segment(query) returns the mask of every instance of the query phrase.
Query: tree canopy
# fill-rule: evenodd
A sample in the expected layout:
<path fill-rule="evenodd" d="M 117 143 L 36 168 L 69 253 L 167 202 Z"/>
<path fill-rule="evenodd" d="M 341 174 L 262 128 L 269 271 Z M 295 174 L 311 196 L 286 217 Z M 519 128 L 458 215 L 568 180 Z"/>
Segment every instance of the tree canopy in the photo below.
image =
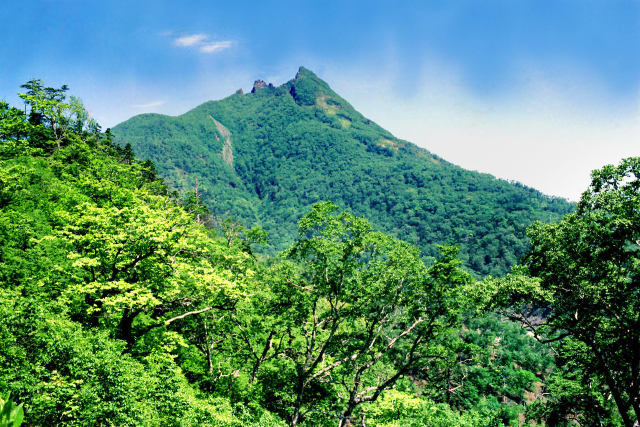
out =
<path fill-rule="evenodd" d="M 565 390 L 547 404 L 546 416 L 561 417 L 572 415 L 583 419 L 604 417 L 611 411 L 618 414 L 626 427 L 640 421 L 640 158 L 627 158 L 617 166 L 609 165 L 593 172 L 591 185 L 583 194 L 575 212 L 567 215 L 557 224 L 535 223 L 529 230 L 531 248 L 525 258 L 523 268 L 510 277 L 488 282 L 496 293 L 490 293 L 493 304 L 511 307 L 511 316 L 523 321 L 530 330 L 543 340 L 554 345 L 560 367 L 565 369 L 564 376 L 555 377 L 555 386 Z M 600 390 L 601 396 L 594 395 L 592 390 Z M 569 386 L 575 391 L 566 393 Z"/>
<path fill-rule="evenodd" d="M 634 158 L 594 173 L 594 181 L 575 211 L 556 225 L 535 224 L 530 230 L 531 249 L 521 265 L 510 276 L 477 282 L 463 266 L 457 248 L 445 244 L 429 255 L 350 210 L 328 201 L 309 204 L 297 223 L 297 232 L 287 250 L 265 258 L 257 248 L 273 237 L 259 226 L 247 230 L 237 218 L 221 217 L 203 203 L 203 189 L 198 185 L 182 197 L 159 178 L 153 163 L 136 159 L 131 146 L 114 144 L 111 132 L 93 124 L 80 100 L 67 99 L 65 86 L 54 90 L 35 80 L 26 85 L 27 112 L 0 101 L 0 421 L 19 425 L 22 419 L 30 425 L 354 425 L 499 426 L 544 421 L 549 425 L 568 423 L 630 425 L 636 417 L 638 381 L 638 217 L 639 160 Z M 303 106 L 329 86 L 300 85 L 291 97 Z M 280 88 L 267 88 L 255 98 L 275 96 Z M 529 334 L 504 315 L 526 322 Z M 330 106 L 342 101 L 323 99 Z"/>

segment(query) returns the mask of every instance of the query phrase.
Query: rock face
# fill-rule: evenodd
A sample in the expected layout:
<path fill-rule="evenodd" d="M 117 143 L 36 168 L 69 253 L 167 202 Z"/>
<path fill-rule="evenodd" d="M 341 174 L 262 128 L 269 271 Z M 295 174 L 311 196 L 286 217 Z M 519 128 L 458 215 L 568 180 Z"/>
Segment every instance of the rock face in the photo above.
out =
<path fill-rule="evenodd" d="M 262 80 L 256 80 L 254 83 L 251 93 L 255 93 L 258 89 L 264 89 L 268 87 L 266 83 Z"/>
<path fill-rule="evenodd" d="M 236 94 L 243 95 L 244 93 L 242 88 L 238 89 L 235 93 Z"/>
<path fill-rule="evenodd" d="M 234 169 L 233 164 L 233 151 L 231 139 L 231 132 L 223 125 L 210 115 L 209 116 L 214 123 L 218 132 L 222 136 L 224 143 L 220 154 L 224 162 L 232 169 Z M 219 140 L 218 136 L 215 135 L 217 140 Z"/>

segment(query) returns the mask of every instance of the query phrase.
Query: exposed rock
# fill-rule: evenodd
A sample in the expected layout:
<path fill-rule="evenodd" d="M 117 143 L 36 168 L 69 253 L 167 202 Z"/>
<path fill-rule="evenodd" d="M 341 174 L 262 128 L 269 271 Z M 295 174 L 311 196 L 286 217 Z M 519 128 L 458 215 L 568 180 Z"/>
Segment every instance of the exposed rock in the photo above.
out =
<path fill-rule="evenodd" d="M 251 93 L 255 93 L 258 89 L 264 89 L 268 87 L 266 83 L 262 80 L 256 80 L 254 83 Z"/>
<path fill-rule="evenodd" d="M 243 95 L 244 93 L 242 88 L 238 89 L 235 93 L 236 94 Z"/>
<path fill-rule="evenodd" d="M 229 130 L 223 125 L 211 116 L 209 116 L 214 123 L 218 132 L 222 137 L 224 141 L 223 147 L 220 155 L 225 163 L 233 170 L 233 151 L 231 139 L 231 134 Z"/>

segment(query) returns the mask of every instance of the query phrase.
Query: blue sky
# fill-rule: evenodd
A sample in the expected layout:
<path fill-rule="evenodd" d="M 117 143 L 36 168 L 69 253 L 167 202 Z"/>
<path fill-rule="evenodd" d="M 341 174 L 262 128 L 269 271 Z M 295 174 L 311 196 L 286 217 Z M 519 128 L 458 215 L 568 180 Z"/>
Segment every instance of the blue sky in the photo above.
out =
<path fill-rule="evenodd" d="M 120 1 L 56 0 L 23 1 L 7 0 L 0 11 L 0 98 L 16 104 L 19 85 L 34 77 L 56 86 L 66 83 L 104 126 L 111 126 L 141 112 L 180 114 L 207 100 L 223 98 L 242 86 L 247 91 L 258 77 L 279 84 L 291 78 L 301 64 L 313 70 L 360 111 L 396 134 L 464 167 L 523 182 L 550 194 L 576 199 L 587 186 L 589 170 L 630 155 L 640 155 L 640 1 L 573 1 L 515 0 L 493 1 L 364 1 L 306 2 L 301 0 L 273 2 L 225 1 Z"/>

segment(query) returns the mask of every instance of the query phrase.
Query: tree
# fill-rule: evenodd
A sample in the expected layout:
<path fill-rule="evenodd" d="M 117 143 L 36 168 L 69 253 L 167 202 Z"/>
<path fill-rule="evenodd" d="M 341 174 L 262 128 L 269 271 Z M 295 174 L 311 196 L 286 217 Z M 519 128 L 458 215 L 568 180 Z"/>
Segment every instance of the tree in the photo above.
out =
<path fill-rule="evenodd" d="M 11 391 L 11 399 L 22 405 L 28 425 L 86 424 L 91 425 L 247 425 L 237 420 L 227 399 L 211 399 L 192 388 L 181 366 L 175 360 L 188 338 L 176 331 L 191 319 L 214 311 L 214 307 L 228 308 L 242 295 L 243 277 L 250 275 L 246 254 L 232 251 L 188 214 L 155 176 L 152 163 L 123 158 L 108 136 L 90 131 L 85 115 L 77 118 L 69 112 L 62 118 L 71 118 L 60 131 L 59 149 L 50 150 L 54 138 L 50 123 L 41 117 L 30 122 L 24 113 L 0 101 L 0 343 L 0 425 L 17 414 L 15 405 L 2 401 L 6 393 Z"/>
<path fill-rule="evenodd" d="M 567 215 L 557 224 L 535 223 L 528 232 L 532 245 L 524 261 L 524 269 L 516 272 L 528 274 L 529 278 L 515 274 L 501 280 L 488 280 L 487 284 L 495 304 L 512 307 L 511 316 L 521 320 L 543 341 L 557 344 L 555 351 L 560 360 L 570 360 L 581 368 L 581 380 L 583 387 L 598 387 L 606 400 L 612 397 L 624 425 L 631 426 L 640 419 L 640 158 L 627 158 L 617 166 L 609 165 L 593 172 L 591 186 L 583 194 L 575 212 Z"/>
<path fill-rule="evenodd" d="M 290 422 L 294 426 L 315 411 L 331 410 L 340 420 L 340 425 L 349 425 L 362 403 L 375 401 L 383 391 L 393 386 L 398 379 L 425 365 L 426 360 L 438 356 L 440 340 L 454 323 L 461 307 L 459 289 L 471 281 L 471 277 L 460 269 L 454 248 L 443 248 L 442 257 L 430 268 L 425 267 L 416 248 L 383 233 L 373 231 L 369 222 L 345 212 L 338 212 L 338 207 L 329 202 L 321 202 L 299 221 L 300 238 L 285 254 L 297 264 L 289 269 L 279 282 L 272 284 L 274 295 L 285 295 L 289 310 L 283 315 L 293 321 L 287 325 L 289 346 L 280 352 L 287 361 L 290 374 Z"/>
<path fill-rule="evenodd" d="M 202 227 L 193 221 L 189 214 L 163 197 L 143 193 L 119 206 L 98 206 L 86 202 L 73 211 L 64 213 L 65 226 L 60 232 L 60 237 L 71 246 L 67 258 L 72 260 L 72 268 L 69 272 L 70 285 L 66 292 L 68 299 L 87 311 L 89 324 L 96 326 L 105 321 L 117 320 L 118 337 L 133 345 L 136 337 L 133 329 L 134 321 L 140 314 L 146 314 L 148 325 L 143 331 L 170 324 L 185 317 L 206 312 L 215 308 L 224 309 L 232 307 L 234 298 L 240 294 L 239 281 L 226 267 L 211 260 L 220 249 L 219 243 L 209 238 Z M 112 189 L 112 197 L 117 197 L 118 190 Z"/>
<path fill-rule="evenodd" d="M 96 121 L 90 117 L 81 100 L 74 96 L 69 97 L 68 103 L 66 102 L 68 86 L 64 85 L 59 88 L 45 87 L 41 80 L 37 79 L 28 82 L 20 87 L 27 89 L 26 93 L 18 94 L 30 108 L 30 122 L 34 125 L 43 125 L 51 129 L 58 149 L 60 149 L 60 141 L 69 128 L 77 133 L 88 132 L 96 134 L 100 132 L 100 127 Z"/>
<path fill-rule="evenodd" d="M 25 119 L 24 114 L 22 111 L 14 107 L 9 106 L 9 104 L 3 101 L 0 101 L 0 141 L 15 140 L 20 140 L 27 136 L 29 126 Z"/>
<path fill-rule="evenodd" d="M 44 87 L 42 80 L 31 80 L 20 87 L 27 89 L 27 94 L 19 93 L 19 95 L 31 109 L 30 116 L 31 120 L 37 122 L 34 124 L 39 124 L 43 121 L 50 126 L 53 131 L 59 149 L 59 139 L 62 133 L 60 127 L 63 121 L 65 112 L 70 108 L 69 104 L 63 102 L 65 99 L 68 86 L 64 85 L 58 89 L 50 87 Z"/>

